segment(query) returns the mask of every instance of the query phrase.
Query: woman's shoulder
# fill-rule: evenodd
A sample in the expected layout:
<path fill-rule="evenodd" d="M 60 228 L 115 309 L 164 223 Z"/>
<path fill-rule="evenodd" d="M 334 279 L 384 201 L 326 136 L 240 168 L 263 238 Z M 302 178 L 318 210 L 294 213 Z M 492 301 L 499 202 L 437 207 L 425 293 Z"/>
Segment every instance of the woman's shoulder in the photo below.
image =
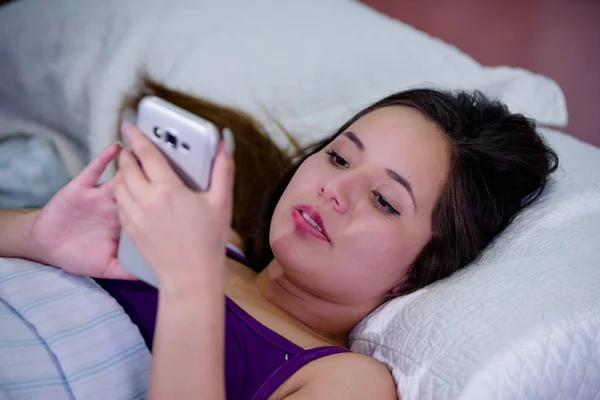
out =
<path fill-rule="evenodd" d="M 235 230 L 232 228 L 230 228 L 228 238 L 228 243 L 232 244 L 238 248 L 243 252 L 245 252 L 246 248 L 245 243 L 242 238 L 240 234 Z"/>
<path fill-rule="evenodd" d="M 252 281 L 256 276 L 258 274 L 249 267 L 243 263 L 234 258 L 228 257 L 226 261 L 227 279 L 233 278 L 245 282 Z"/>
<path fill-rule="evenodd" d="M 335 398 L 356 399 L 373 398 L 385 400 L 398 399 L 396 387 L 392 374 L 385 365 L 374 359 L 362 354 L 350 352 L 344 352 L 320 358 L 309 363 L 300 369 L 285 382 L 280 387 L 270 399 L 284 399 L 294 393 L 294 399 L 326 399 Z"/>
<path fill-rule="evenodd" d="M 227 279 L 233 278 L 245 281 L 251 280 L 255 278 L 256 274 L 252 269 L 240 261 L 235 257 L 228 257 L 227 259 L 226 266 L 228 275 Z M 246 249 L 245 244 L 240 234 L 232 228 L 230 229 L 228 240 L 228 245 L 231 244 L 242 253 L 242 258 Z"/>

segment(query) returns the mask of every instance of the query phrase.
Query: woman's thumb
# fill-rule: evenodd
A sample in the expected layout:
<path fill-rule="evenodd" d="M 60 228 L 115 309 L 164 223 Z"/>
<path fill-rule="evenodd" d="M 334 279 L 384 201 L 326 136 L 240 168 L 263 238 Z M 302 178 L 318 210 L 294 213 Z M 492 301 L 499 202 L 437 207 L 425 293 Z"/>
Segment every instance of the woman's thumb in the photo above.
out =
<path fill-rule="evenodd" d="M 211 185 L 208 191 L 208 195 L 215 203 L 222 204 L 227 207 L 232 207 L 233 189 L 235 170 L 235 165 L 233 156 L 234 148 L 234 140 L 231 131 L 226 127 L 223 132 L 223 140 L 220 145 L 213 167 L 211 179 Z"/>

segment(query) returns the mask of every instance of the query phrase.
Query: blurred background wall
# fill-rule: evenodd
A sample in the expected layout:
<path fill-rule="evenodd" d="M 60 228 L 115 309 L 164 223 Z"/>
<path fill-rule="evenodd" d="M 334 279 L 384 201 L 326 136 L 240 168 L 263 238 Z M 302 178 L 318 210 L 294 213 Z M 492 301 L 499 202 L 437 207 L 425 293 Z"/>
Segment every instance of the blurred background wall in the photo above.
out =
<path fill-rule="evenodd" d="M 569 114 L 569 122 L 566 131 L 582 140 L 600 146 L 600 0 L 362 0 L 365 4 L 456 46 L 484 65 L 505 65 L 521 67 L 547 76 L 555 80 L 565 92 Z"/>

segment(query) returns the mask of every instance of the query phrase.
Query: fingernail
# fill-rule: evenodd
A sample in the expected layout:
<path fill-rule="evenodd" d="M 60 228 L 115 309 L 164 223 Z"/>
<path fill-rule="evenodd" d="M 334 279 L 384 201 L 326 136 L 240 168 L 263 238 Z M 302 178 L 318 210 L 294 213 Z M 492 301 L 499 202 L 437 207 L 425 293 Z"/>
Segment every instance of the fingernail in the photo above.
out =
<path fill-rule="evenodd" d="M 224 128 L 222 132 L 226 150 L 229 155 L 233 154 L 235 150 L 235 143 L 234 138 L 232 132 L 229 128 Z"/>
<path fill-rule="evenodd" d="M 124 148 L 124 145 L 122 141 L 118 140 L 117 140 L 112 143 L 111 144 L 111 145 L 115 144 L 119 145 L 120 148 Z"/>

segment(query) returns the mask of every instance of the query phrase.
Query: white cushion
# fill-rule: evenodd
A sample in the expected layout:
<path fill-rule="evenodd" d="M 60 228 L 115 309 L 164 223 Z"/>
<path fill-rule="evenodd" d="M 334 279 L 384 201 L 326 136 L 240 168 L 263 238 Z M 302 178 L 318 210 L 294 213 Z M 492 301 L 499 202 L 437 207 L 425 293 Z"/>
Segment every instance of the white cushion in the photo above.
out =
<path fill-rule="evenodd" d="M 20 132 L 50 136 L 59 146 L 73 174 L 90 158 L 116 138 L 118 105 L 142 66 L 167 84 L 224 103 L 238 106 L 260 118 L 280 145 L 287 143 L 263 107 L 306 143 L 330 133 L 360 108 L 392 92 L 419 86 L 478 89 L 542 123 L 563 126 L 568 118 L 563 94 L 553 81 L 525 70 L 503 67 L 484 67 L 455 48 L 353 1 L 335 0 L 280 1 L 276 0 L 143 0 L 88 2 L 77 0 L 23 0 L 3 7 L 0 13 L 0 137 Z M 542 398 L 580 391 L 580 397 L 597 390 L 598 352 L 598 268 L 592 270 L 598 237 L 597 184 L 590 171 L 599 171 L 597 150 L 558 133 L 548 135 L 562 157 L 557 180 L 543 201 L 523 214 L 515 225 L 495 242 L 478 264 L 435 286 L 389 303 L 354 330 L 353 349 L 373 355 L 392 368 L 402 398 Z"/>

